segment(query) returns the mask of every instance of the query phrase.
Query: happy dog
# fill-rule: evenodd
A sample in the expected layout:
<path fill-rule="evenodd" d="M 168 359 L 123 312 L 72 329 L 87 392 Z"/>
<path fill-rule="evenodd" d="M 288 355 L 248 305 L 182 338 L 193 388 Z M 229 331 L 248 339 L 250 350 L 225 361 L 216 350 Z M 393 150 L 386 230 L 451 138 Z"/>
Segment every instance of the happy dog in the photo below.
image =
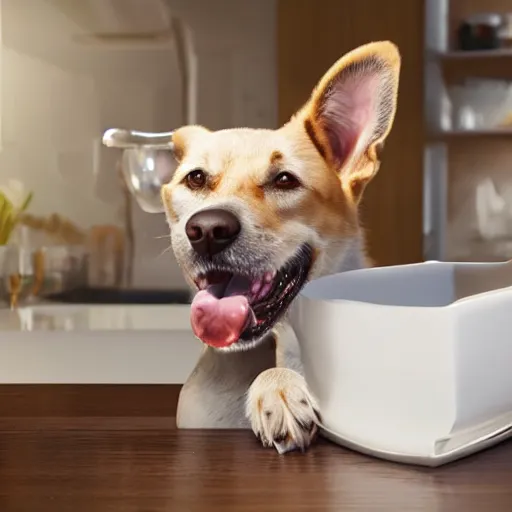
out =
<path fill-rule="evenodd" d="M 400 63 L 399 51 L 390 42 L 377 42 L 360 47 L 338 60 L 320 81 L 306 105 L 285 125 L 278 130 L 232 129 L 213 132 L 198 126 L 183 127 L 174 133 L 175 154 L 179 165 L 170 183 L 163 188 L 162 195 L 170 228 L 173 250 L 188 282 L 197 292 L 191 306 L 191 322 L 195 334 L 207 344 L 197 365 L 180 394 L 177 422 L 180 428 L 251 427 L 265 446 L 274 446 L 281 452 L 307 447 L 314 436 L 318 419 L 315 403 L 300 373 L 300 354 L 294 338 L 286 324 L 286 311 L 306 281 L 322 275 L 366 266 L 363 237 L 358 218 L 358 205 L 365 187 L 379 169 L 380 150 L 391 128 L 395 113 Z"/>

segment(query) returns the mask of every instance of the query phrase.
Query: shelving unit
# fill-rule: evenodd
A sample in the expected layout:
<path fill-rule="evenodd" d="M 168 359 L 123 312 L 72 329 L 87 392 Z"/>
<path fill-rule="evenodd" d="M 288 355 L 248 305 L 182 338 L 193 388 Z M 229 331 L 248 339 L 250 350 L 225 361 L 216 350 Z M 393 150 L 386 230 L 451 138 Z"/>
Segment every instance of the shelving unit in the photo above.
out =
<path fill-rule="evenodd" d="M 468 130 L 450 129 L 443 122 L 443 112 L 447 101 L 446 84 L 466 76 L 476 76 L 512 79 L 512 49 L 481 51 L 461 51 L 453 49 L 452 38 L 457 20 L 451 9 L 455 6 L 460 16 L 478 12 L 512 12 L 512 2 L 503 0 L 426 0 L 425 5 L 425 27 L 424 112 L 427 126 L 424 153 L 424 257 L 428 260 L 451 260 L 462 259 L 448 249 L 450 233 L 450 218 L 455 208 L 453 202 L 453 182 L 457 179 L 463 184 L 457 196 L 467 203 L 470 199 L 471 188 L 467 183 L 478 180 L 477 166 L 486 167 L 485 161 L 499 153 L 498 161 L 493 168 L 507 161 L 503 152 L 510 146 L 510 166 L 512 175 L 512 127 Z M 493 254 L 485 240 L 477 240 L 468 233 L 465 260 L 479 261 L 500 259 Z M 454 161 L 458 168 L 452 168 Z M 506 253 L 503 258 L 512 256 Z"/>

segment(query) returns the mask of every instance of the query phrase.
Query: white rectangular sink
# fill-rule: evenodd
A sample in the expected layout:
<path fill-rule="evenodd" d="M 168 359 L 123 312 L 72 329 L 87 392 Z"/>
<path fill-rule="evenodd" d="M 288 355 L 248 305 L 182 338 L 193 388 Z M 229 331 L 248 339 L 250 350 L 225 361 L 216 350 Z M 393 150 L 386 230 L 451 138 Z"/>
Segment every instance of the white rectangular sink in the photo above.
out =
<path fill-rule="evenodd" d="M 77 305 L 45 304 L 20 308 L 16 311 L 0 310 L 0 383 L 107 384 L 180 384 L 185 382 L 200 355 L 202 344 L 194 337 L 189 324 L 189 305 Z"/>
<path fill-rule="evenodd" d="M 429 262 L 410 265 L 364 269 L 320 278 L 307 284 L 291 310 L 292 325 L 300 345 L 306 380 L 312 393 L 318 400 L 324 434 L 341 444 L 385 459 L 431 466 L 440 465 L 481 450 L 512 436 L 512 373 L 510 367 L 512 359 L 512 261 L 503 263 L 463 263 Z"/>

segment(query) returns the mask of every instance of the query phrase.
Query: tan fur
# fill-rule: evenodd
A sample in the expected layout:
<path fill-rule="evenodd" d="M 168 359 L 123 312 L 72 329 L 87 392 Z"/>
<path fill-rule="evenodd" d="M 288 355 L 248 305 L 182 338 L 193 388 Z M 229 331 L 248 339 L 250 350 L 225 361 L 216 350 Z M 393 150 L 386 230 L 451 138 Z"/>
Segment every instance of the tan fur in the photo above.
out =
<path fill-rule="evenodd" d="M 314 248 L 313 267 L 310 278 L 336 271 L 358 268 L 369 262 L 358 215 L 358 206 L 365 187 L 379 169 L 382 146 L 391 128 L 395 114 L 400 64 L 399 50 L 390 42 L 376 42 L 361 47 L 340 58 L 321 79 L 306 104 L 279 130 L 254 130 L 246 128 L 211 131 L 199 126 L 187 126 L 176 131 L 173 136 L 178 167 L 170 183 L 163 188 L 162 196 L 171 230 L 174 251 L 188 281 L 192 284 L 194 270 L 188 242 L 183 235 L 185 222 L 195 212 L 206 207 L 225 207 L 235 211 L 243 222 L 246 238 L 247 255 L 255 258 L 255 266 L 265 255 L 278 268 L 292 256 L 301 242 L 308 241 Z M 302 377 L 292 369 L 270 367 L 248 383 L 247 418 L 265 445 L 274 445 L 281 452 L 297 446 L 306 448 L 316 432 L 316 427 L 304 432 L 299 426 L 317 419 L 315 400 L 309 393 Z M 240 389 L 240 375 L 254 375 L 250 368 L 261 370 L 267 363 L 252 350 L 238 356 L 237 365 L 244 359 L 245 369 L 227 367 L 223 352 L 207 348 L 180 399 L 182 413 L 178 419 L 179 426 L 220 426 L 241 425 L 238 397 L 229 396 L 230 382 L 236 382 L 236 390 Z M 361 108 L 361 115 L 373 121 L 353 142 L 351 138 L 338 155 L 330 124 L 337 100 L 343 108 Z M 280 171 L 292 172 L 303 184 L 299 189 L 281 193 L 272 186 L 272 179 Z M 187 188 L 186 175 L 197 168 L 208 175 L 206 186 L 197 190 Z M 209 403 L 204 402 L 202 386 L 222 382 L 222 388 L 228 395 L 212 399 L 211 389 L 207 392 Z M 345 98 L 332 97 L 346 82 L 355 92 L 354 106 L 344 104 Z M 357 80 L 363 80 L 369 92 L 357 100 Z M 364 100 L 371 101 L 366 110 L 356 102 Z M 202 374 L 201 386 L 197 384 L 197 374 Z M 215 368 L 222 368 L 222 374 L 217 374 Z M 207 363 L 209 374 L 204 375 Z"/>

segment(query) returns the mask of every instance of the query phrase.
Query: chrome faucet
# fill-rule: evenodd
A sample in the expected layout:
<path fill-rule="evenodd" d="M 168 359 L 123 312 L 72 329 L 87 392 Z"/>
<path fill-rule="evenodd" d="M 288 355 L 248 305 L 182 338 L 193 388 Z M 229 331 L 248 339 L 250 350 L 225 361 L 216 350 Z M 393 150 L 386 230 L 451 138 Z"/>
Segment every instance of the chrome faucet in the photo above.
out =
<path fill-rule="evenodd" d="M 108 147 L 122 149 L 121 166 L 122 174 L 128 189 L 143 210 L 150 213 L 158 213 L 163 211 L 163 206 L 161 200 L 161 187 L 170 180 L 177 165 L 173 152 L 172 131 L 156 133 L 146 132 L 129 129 L 112 128 L 105 131 L 103 138 L 103 144 Z M 197 92 L 197 58 L 190 29 L 178 18 L 173 18 L 172 23 L 182 83 L 182 90 L 186 92 L 183 104 L 183 111 L 184 125 L 196 124 Z"/>

